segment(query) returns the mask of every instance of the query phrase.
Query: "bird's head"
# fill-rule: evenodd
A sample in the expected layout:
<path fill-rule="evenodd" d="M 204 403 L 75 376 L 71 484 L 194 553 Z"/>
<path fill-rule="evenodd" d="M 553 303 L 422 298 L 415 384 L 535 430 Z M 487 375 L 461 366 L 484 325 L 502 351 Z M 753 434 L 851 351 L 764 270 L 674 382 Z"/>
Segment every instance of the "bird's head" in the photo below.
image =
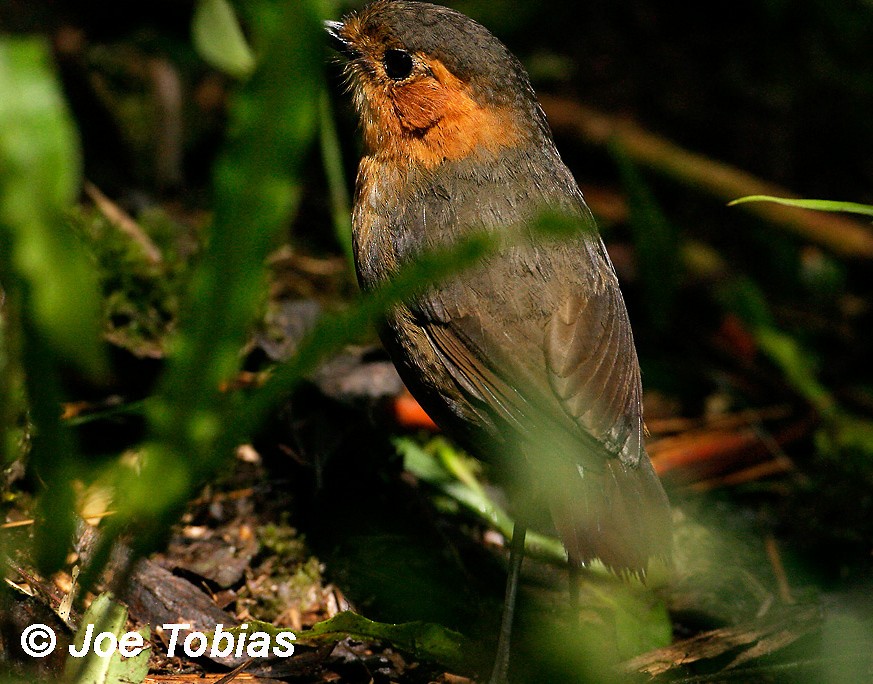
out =
<path fill-rule="evenodd" d="M 402 0 L 378 0 L 357 13 L 349 15 L 340 22 L 325 23 L 333 45 L 347 60 L 346 70 L 369 153 L 407 159 L 431 167 L 445 161 L 465 158 L 476 152 L 496 153 L 502 148 L 523 144 L 544 127 L 542 115 L 523 67 L 507 48 L 484 27 L 455 10 L 427 3 Z"/>

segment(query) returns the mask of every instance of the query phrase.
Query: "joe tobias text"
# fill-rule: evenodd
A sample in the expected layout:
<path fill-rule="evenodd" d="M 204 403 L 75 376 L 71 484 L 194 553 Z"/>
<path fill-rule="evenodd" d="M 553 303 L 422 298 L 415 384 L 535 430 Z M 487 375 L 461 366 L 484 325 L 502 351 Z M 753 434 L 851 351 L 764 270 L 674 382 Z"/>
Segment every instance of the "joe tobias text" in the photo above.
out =
<path fill-rule="evenodd" d="M 294 654 L 296 635 L 291 631 L 278 632 L 272 635 L 263 631 L 247 632 L 249 626 L 245 623 L 231 631 L 225 630 L 223 624 L 217 624 L 211 634 L 192 630 L 181 639 L 181 631 L 191 630 L 191 625 L 186 623 L 161 624 L 161 629 L 169 634 L 167 650 L 168 657 L 175 657 L 178 646 L 189 659 L 207 655 L 211 658 L 236 657 L 288 657 Z M 68 649 L 71 656 L 81 658 L 92 652 L 99 657 L 111 657 L 116 651 L 126 658 L 136 657 L 147 647 L 143 634 L 133 631 L 117 636 L 114 632 L 106 631 L 95 634 L 95 624 L 87 624 L 80 644 L 71 644 Z M 23 630 L 20 642 L 25 653 L 34 657 L 45 657 L 53 651 L 57 643 L 54 631 L 46 625 L 34 624 Z"/>

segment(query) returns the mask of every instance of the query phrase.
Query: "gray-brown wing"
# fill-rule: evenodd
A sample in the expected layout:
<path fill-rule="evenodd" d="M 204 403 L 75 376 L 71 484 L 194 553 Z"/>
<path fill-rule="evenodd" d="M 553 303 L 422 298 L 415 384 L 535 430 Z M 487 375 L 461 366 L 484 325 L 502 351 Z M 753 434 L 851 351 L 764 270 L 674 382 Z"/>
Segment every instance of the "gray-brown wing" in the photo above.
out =
<path fill-rule="evenodd" d="M 550 385 L 565 412 L 575 420 L 578 425 L 604 445 L 609 453 L 620 457 L 624 464 L 634 466 L 638 464 L 643 455 L 643 431 L 640 372 L 631 329 L 622 296 L 615 281 L 610 278 L 599 291 L 566 296 L 552 315 L 545 330 L 545 357 Z"/>
<path fill-rule="evenodd" d="M 636 465 L 642 452 L 642 423 L 640 405 L 640 375 L 626 311 L 611 266 L 605 261 L 589 283 L 581 279 L 593 270 L 585 265 L 572 270 L 572 250 L 561 248 L 549 255 L 550 269 L 519 267 L 507 272 L 504 261 L 456 284 L 437 289 L 418 303 L 419 320 L 438 356 L 471 403 L 487 408 L 497 421 L 525 433 L 525 428 L 549 426 L 567 432 L 589 449 L 577 451 L 580 460 L 593 451 L 605 458 L 620 456 L 625 464 Z M 571 283 L 556 277 L 555 273 L 571 273 Z"/>
<path fill-rule="evenodd" d="M 645 574 L 649 557 L 669 555 L 670 524 L 667 500 L 644 450 L 639 367 L 626 311 L 612 270 L 607 266 L 594 283 L 568 283 L 535 275 L 519 276 L 510 290 L 492 286 L 495 275 L 486 273 L 463 284 L 438 290 L 419 304 L 423 328 L 438 357 L 477 414 L 487 416 L 483 423 L 495 426 L 499 432 L 513 431 L 522 437 L 518 444 L 533 480 L 548 501 L 556 527 L 572 559 L 580 564 L 596 557 L 617 570 Z M 503 325 L 492 324 L 499 311 Z"/>

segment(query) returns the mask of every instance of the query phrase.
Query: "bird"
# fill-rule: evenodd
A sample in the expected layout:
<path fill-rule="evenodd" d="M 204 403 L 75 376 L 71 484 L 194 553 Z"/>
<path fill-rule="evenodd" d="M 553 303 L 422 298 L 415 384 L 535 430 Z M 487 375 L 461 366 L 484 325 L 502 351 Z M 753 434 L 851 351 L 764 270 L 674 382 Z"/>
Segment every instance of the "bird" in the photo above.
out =
<path fill-rule="evenodd" d="M 488 29 L 462 13 L 440 5 L 408 0 L 378 0 L 336 21 L 324 22 L 331 44 L 340 52 L 363 139 L 352 215 L 355 268 L 364 291 L 378 288 L 423 254 L 480 234 L 493 237 L 497 246 L 472 267 L 432 285 L 386 312 L 380 324 L 380 338 L 409 390 L 440 428 L 473 454 L 496 464 L 519 511 L 513 532 L 505 600 L 492 682 L 507 681 L 514 605 L 527 528 L 541 510 L 547 512 L 565 548 L 571 568 L 581 568 L 597 558 L 617 574 L 644 577 L 652 560 L 671 557 L 670 505 L 645 449 L 640 368 L 628 315 L 614 268 L 575 178 L 558 154 L 550 128 L 522 63 Z M 563 239 L 538 238 L 532 227 L 545 214 L 559 215 L 579 228 Z"/>

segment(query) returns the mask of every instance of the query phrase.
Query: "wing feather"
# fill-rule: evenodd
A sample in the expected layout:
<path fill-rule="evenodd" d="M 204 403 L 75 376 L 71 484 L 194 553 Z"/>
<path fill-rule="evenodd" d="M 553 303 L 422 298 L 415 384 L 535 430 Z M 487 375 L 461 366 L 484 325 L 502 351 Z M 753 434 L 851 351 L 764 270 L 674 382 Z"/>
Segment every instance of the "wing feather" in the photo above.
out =
<path fill-rule="evenodd" d="M 603 444 L 612 455 L 619 456 L 627 463 L 638 463 L 642 455 L 642 443 L 633 436 L 642 430 L 640 374 L 627 315 L 617 284 L 609 283 L 606 287 L 586 294 L 575 294 L 568 296 L 550 320 L 546 329 L 545 351 L 549 382 L 564 411 L 577 421 L 578 425 Z"/>

